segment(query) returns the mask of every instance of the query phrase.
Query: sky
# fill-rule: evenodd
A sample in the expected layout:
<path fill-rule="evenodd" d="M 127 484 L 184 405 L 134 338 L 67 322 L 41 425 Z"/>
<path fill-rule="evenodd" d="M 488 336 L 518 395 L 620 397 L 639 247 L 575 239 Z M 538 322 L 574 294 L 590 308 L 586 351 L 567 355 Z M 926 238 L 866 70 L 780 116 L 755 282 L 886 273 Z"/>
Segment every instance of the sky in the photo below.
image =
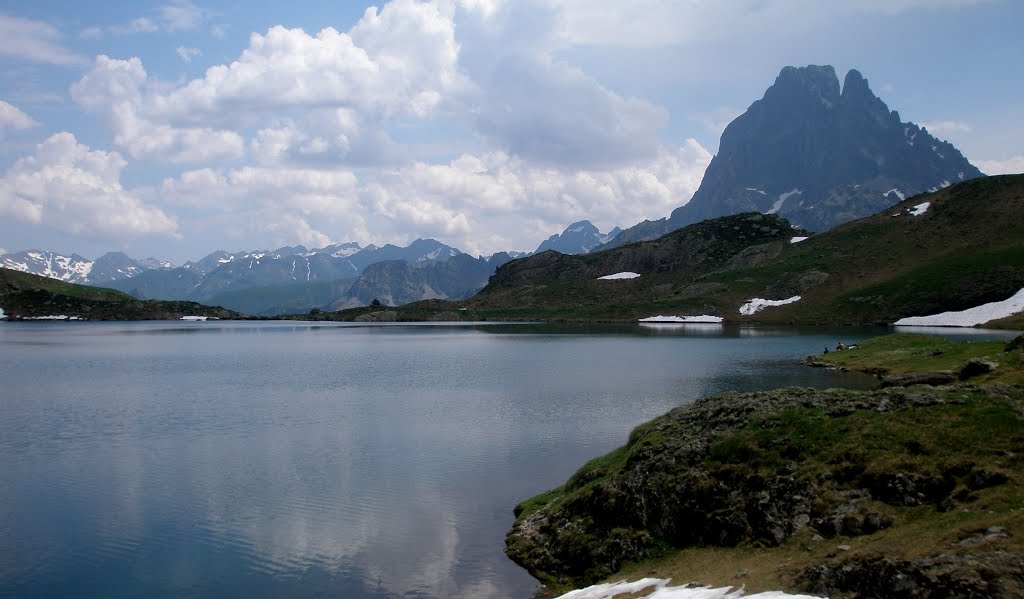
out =
<path fill-rule="evenodd" d="M 588 219 L 604 231 L 666 216 L 694 194 L 725 126 L 762 95 L 785 65 L 831 64 L 840 76 L 856 67 L 890 108 L 956 146 L 986 174 L 1024 172 L 1024 4 L 1016 0 L 861 0 L 853 3 L 806 0 L 458 0 L 378 2 L 214 0 L 128 1 L 0 0 L 0 253 L 41 249 L 94 258 L 110 250 L 182 263 L 218 250 L 241 251 L 301 244 L 311 248 L 342 242 L 406 245 L 417 238 L 433 238 L 478 256 L 506 250 L 530 250 L 574 221 Z"/>

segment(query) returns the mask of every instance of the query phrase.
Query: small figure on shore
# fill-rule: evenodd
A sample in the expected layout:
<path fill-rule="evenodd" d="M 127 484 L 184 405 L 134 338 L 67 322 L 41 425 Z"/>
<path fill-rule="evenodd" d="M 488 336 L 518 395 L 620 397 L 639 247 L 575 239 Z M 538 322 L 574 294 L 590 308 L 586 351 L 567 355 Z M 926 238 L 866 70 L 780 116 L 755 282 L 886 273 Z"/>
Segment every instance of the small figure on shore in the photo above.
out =
<path fill-rule="evenodd" d="M 845 345 L 840 341 L 841 342 L 838 342 L 835 349 L 837 350 L 835 351 L 841 351 L 845 349 Z"/>
<path fill-rule="evenodd" d="M 827 346 L 824 349 L 824 353 L 827 354 L 829 353 L 829 350 Z"/>

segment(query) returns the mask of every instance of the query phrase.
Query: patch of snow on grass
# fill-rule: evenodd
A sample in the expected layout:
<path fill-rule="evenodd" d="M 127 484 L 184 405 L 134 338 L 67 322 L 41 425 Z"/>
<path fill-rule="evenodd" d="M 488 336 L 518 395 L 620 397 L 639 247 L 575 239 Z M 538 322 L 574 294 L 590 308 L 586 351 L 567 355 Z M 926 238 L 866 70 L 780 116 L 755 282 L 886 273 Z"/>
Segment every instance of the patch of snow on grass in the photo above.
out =
<path fill-rule="evenodd" d="M 773 214 L 777 213 L 779 209 L 783 206 L 784 202 L 790 197 L 795 194 L 802 194 L 801 190 L 794 188 L 793 190 L 780 194 L 778 198 L 773 204 L 772 208 L 765 213 L 768 214 Z"/>
<path fill-rule="evenodd" d="M 971 327 L 1002 318 L 1024 311 L 1024 287 L 1013 296 L 1006 300 L 986 304 L 958 312 L 954 311 L 925 316 L 903 318 L 894 323 L 897 326 L 934 326 L 957 327 Z"/>
<path fill-rule="evenodd" d="M 801 242 L 809 238 L 806 236 L 796 236 L 792 238 L 791 237 L 790 243 L 793 244 Z"/>
<path fill-rule="evenodd" d="M 659 315 L 640 319 L 638 321 L 642 323 L 719 323 L 723 322 L 723 318 L 709 315 L 689 316 L 665 316 Z"/>
<path fill-rule="evenodd" d="M 760 298 L 753 298 L 739 308 L 739 313 L 745 315 L 752 315 L 767 307 L 779 306 L 800 301 L 801 297 L 800 295 L 781 300 L 771 300 Z"/>
<path fill-rule="evenodd" d="M 641 276 L 639 273 L 631 272 L 621 272 L 613 274 L 600 277 L 596 280 L 611 280 L 632 279 Z"/>
<path fill-rule="evenodd" d="M 600 584 L 572 591 L 561 596 L 556 599 L 611 599 L 617 596 L 636 593 L 654 587 L 654 591 L 644 597 L 648 599 L 804 599 L 814 599 L 813 596 L 788 594 L 781 591 L 769 591 L 747 595 L 743 588 L 724 587 L 718 588 L 694 586 L 685 586 L 668 587 L 669 579 L 646 578 L 630 582 L 624 581 Z"/>
<path fill-rule="evenodd" d="M 909 211 L 911 215 L 916 216 L 922 215 L 927 211 L 930 206 L 930 202 L 925 202 L 920 204 L 916 205 Z"/>

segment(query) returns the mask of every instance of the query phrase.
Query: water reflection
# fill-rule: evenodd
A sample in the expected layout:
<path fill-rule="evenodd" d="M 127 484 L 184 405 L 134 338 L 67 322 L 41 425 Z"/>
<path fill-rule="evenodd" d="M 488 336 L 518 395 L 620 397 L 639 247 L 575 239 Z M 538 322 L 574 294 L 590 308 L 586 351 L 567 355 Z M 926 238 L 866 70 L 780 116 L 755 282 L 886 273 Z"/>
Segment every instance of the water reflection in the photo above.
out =
<path fill-rule="evenodd" d="M 606 327 L 551 327 L 519 325 L 347 327 L 282 323 L 106 324 L 80 323 L 41 327 L 35 324 L 0 327 L 0 379 L 6 381 L 0 416 L 0 596 L 248 596 L 317 595 L 357 597 L 524 597 L 537 585 L 503 556 L 503 542 L 516 502 L 561 483 L 584 461 L 620 445 L 634 425 L 708 393 L 792 384 L 823 386 L 872 382 L 800 366 L 797 360 L 834 339 L 833 334 L 751 336 L 736 328 L 652 332 L 633 325 Z M 858 340 L 847 328 L 843 339 Z"/>

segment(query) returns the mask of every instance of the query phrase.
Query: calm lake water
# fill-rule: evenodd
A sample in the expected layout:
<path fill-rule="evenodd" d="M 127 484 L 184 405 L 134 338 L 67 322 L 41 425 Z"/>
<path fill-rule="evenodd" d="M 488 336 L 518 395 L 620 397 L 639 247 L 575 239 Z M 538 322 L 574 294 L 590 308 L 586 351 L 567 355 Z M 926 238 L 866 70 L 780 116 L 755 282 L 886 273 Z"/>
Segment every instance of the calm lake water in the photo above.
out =
<path fill-rule="evenodd" d="M 434 326 L 350 326 L 297 323 L 0 323 L 0 595 L 19 597 L 528 597 L 538 585 L 503 555 L 504 534 L 513 522 L 512 507 L 522 499 L 562 483 L 582 463 L 623 443 L 634 425 L 709 393 L 790 385 L 863 387 L 869 379 L 799 366 L 798 359 L 841 341 L 849 343 L 881 331 L 722 328 L 717 326 L 580 328 L 528 325 Z"/>

